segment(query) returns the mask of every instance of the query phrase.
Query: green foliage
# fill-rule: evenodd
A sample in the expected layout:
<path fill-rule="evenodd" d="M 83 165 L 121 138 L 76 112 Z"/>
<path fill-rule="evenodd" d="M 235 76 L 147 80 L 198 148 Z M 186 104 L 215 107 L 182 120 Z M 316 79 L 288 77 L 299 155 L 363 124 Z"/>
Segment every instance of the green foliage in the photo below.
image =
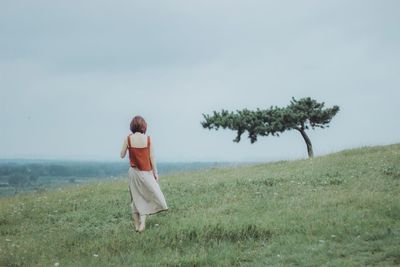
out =
<path fill-rule="evenodd" d="M 285 131 L 285 126 L 282 121 L 277 119 L 283 117 L 284 109 L 276 107 L 271 107 L 269 110 L 262 110 L 258 109 L 255 111 L 251 111 L 247 109 L 242 110 L 238 110 L 235 112 L 230 112 L 222 109 L 221 113 L 214 111 L 212 116 L 203 114 L 204 120 L 201 125 L 205 128 L 218 130 L 219 128 L 235 130 L 237 131 L 237 136 L 234 140 L 234 142 L 240 142 L 243 133 L 247 132 L 252 144 L 257 141 L 257 136 L 279 135 L 279 133 Z"/>
<path fill-rule="evenodd" d="M 393 178 L 394 179 L 399 179 L 400 181 L 400 167 L 398 166 L 386 166 L 383 170 L 383 174 L 384 174 Z"/>
<path fill-rule="evenodd" d="M 224 129 L 228 128 L 237 132 L 237 135 L 233 142 L 240 142 L 242 135 L 247 131 L 248 137 L 252 143 L 257 141 L 258 136 L 266 136 L 271 135 L 276 136 L 285 131 L 294 129 L 299 131 L 302 135 L 307 145 L 309 156 L 313 155 L 311 142 L 305 132 L 305 130 L 310 128 L 314 129 L 318 127 L 321 128 L 329 127 L 329 123 L 339 110 L 338 105 L 331 108 L 325 108 L 324 102 L 320 103 L 308 97 L 297 100 L 293 98 L 288 106 L 283 108 L 272 106 L 268 109 L 263 110 L 259 109 L 252 111 L 245 109 L 234 112 L 230 112 L 226 110 L 219 112 L 214 111 L 212 115 L 203 114 L 204 119 L 201 123 L 204 128 L 218 130 L 220 127 Z"/>
<path fill-rule="evenodd" d="M 308 97 L 297 100 L 293 97 L 290 104 L 284 109 L 284 113 L 282 118 L 280 118 L 283 122 L 287 129 L 300 129 L 302 130 L 311 128 L 313 129 L 317 127 L 323 128 L 328 127 L 331 120 L 337 113 L 339 110 L 339 106 L 334 106 L 331 108 L 324 108 L 325 106 L 324 102 L 320 103 L 313 99 Z"/>
<path fill-rule="evenodd" d="M 212 115 L 203 114 L 204 119 L 201 123 L 204 128 L 213 129 L 226 128 L 237 131 L 237 136 L 233 141 L 239 142 L 243 133 L 248 132 L 251 143 L 257 142 L 257 136 L 266 136 L 270 135 L 277 136 L 284 131 L 293 129 L 302 130 L 319 127 L 322 128 L 327 127 L 331 120 L 339 110 L 338 105 L 331 108 L 324 108 L 325 104 L 307 97 L 299 100 L 293 98 L 287 107 L 281 108 L 272 106 L 268 109 L 263 110 L 259 109 L 255 111 L 251 111 L 247 109 L 239 110 L 235 112 L 230 112 L 226 110 L 219 112 L 214 111 Z"/>
<path fill-rule="evenodd" d="M 400 164 L 400 145 L 394 145 L 345 151 L 309 161 L 304 160 L 207 170 L 177 174 L 161 178 L 160 184 L 171 210 L 149 217 L 147 230 L 140 234 L 135 232 L 131 223 L 127 183 L 125 179 L 112 182 L 97 182 L 40 193 L 33 193 L 0 199 L 0 266 L 56 266 L 109 266 L 395 266 L 400 264 L 399 242 L 400 238 L 400 181 L 397 177 Z"/>
<path fill-rule="evenodd" d="M 29 181 L 28 176 L 26 176 L 16 173 L 17 174 L 13 174 L 9 176 L 8 177 L 8 183 L 12 186 L 17 187 L 21 187 L 29 183 Z"/>

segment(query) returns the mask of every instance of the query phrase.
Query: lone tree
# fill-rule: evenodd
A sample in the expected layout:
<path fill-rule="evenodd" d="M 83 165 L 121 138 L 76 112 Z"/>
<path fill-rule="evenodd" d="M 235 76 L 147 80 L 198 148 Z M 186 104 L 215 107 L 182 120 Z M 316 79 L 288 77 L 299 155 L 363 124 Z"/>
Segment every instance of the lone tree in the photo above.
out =
<path fill-rule="evenodd" d="M 212 115 L 203 114 L 204 119 L 201 123 L 204 128 L 212 129 L 227 128 L 238 132 L 234 142 L 240 142 L 242 134 L 247 132 L 252 144 L 257 141 L 258 136 L 266 136 L 271 135 L 276 136 L 285 131 L 294 129 L 300 132 L 306 144 L 309 158 L 313 158 L 313 151 L 312 144 L 306 132 L 310 127 L 314 129 L 317 127 L 323 128 L 328 127 L 331 120 L 337 113 L 340 109 L 336 105 L 330 108 L 324 108 L 325 104 L 317 101 L 308 97 L 297 100 L 293 98 L 288 106 L 282 108 L 273 106 L 265 110 L 258 109 L 254 112 L 247 109 L 239 110 L 235 112 L 230 112 L 226 110 L 219 112 L 214 111 Z"/>

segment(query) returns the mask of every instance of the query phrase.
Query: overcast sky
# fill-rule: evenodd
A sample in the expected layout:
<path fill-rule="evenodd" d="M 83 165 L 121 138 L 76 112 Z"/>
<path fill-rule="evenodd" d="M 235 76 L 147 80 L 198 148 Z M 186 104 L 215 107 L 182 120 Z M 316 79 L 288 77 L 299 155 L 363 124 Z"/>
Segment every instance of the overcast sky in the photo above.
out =
<path fill-rule="evenodd" d="M 75 1 L 0 1 L 0 158 L 117 160 L 122 143 L 129 132 L 129 123 L 134 115 L 141 114 L 148 122 L 148 132 L 153 138 L 158 161 L 262 161 L 303 158 L 307 156 L 305 143 L 298 132 L 286 132 L 279 137 L 264 137 L 252 145 L 246 137 L 239 144 L 232 142 L 236 134 L 231 131 L 209 131 L 201 127 L 202 114 L 222 109 L 265 108 L 273 105 L 284 106 L 289 103 L 292 96 L 299 98 L 309 96 L 325 102 L 327 106 L 339 105 L 341 109 L 328 129 L 318 129 L 309 133 L 316 154 L 320 155 L 353 147 L 396 143 L 400 142 L 400 15 L 400 0 L 367 1 L 332 0 L 318 1 L 233 1 L 131 1 Z"/>

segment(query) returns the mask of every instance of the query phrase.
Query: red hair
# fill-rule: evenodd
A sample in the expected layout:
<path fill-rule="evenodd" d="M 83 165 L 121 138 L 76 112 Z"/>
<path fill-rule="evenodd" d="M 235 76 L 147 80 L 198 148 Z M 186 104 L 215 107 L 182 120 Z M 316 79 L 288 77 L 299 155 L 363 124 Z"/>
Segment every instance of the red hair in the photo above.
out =
<path fill-rule="evenodd" d="M 139 132 L 143 134 L 145 134 L 147 129 L 147 124 L 143 117 L 139 116 L 135 116 L 132 120 L 130 124 L 130 131 L 131 129 L 132 133 Z"/>

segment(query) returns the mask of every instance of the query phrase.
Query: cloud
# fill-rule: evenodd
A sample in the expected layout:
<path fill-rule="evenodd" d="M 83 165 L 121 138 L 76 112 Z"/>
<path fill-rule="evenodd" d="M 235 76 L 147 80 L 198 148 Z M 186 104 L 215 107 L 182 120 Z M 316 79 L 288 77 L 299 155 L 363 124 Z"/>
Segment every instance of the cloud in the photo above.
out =
<path fill-rule="evenodd" d="M 400 79 L 397 74 L 400 62 L 399 46 L 400 35 L 396 28 L 399 22 L 397 1 L 294 1 L 208 1 L 194 2 L 172 1 L 80 1 L 26 1 L 22 2 L 5 2 L 0 4 L 0 33 L 3 39 L 0 45 L 0 122 L 3 127 L 0 133 L 1 157 L 23 157 L 98 158 L 116 159 L 132 115 L 141 114 L 148 120 L 160 160 L 263 160 L 306 156 L 303 141 L 294 133 L 286 133 L 279 138 L 264 138 L 252 146 L 246 140 L 239 144 L 232 143 L 234 132 L 208 132 L 200 127 L 201 114 L 220 109 L 262 108 L 272 105 L 285 106 L 292 97 L 311 96 L 330 105 L 339 104 L 342 111 L 332 120 L 332 128 L 310 133 L 318 154 L 359 145 L 398 142 L 400 126 L 396 117 L 400 111 L 398 105 Z"/>

